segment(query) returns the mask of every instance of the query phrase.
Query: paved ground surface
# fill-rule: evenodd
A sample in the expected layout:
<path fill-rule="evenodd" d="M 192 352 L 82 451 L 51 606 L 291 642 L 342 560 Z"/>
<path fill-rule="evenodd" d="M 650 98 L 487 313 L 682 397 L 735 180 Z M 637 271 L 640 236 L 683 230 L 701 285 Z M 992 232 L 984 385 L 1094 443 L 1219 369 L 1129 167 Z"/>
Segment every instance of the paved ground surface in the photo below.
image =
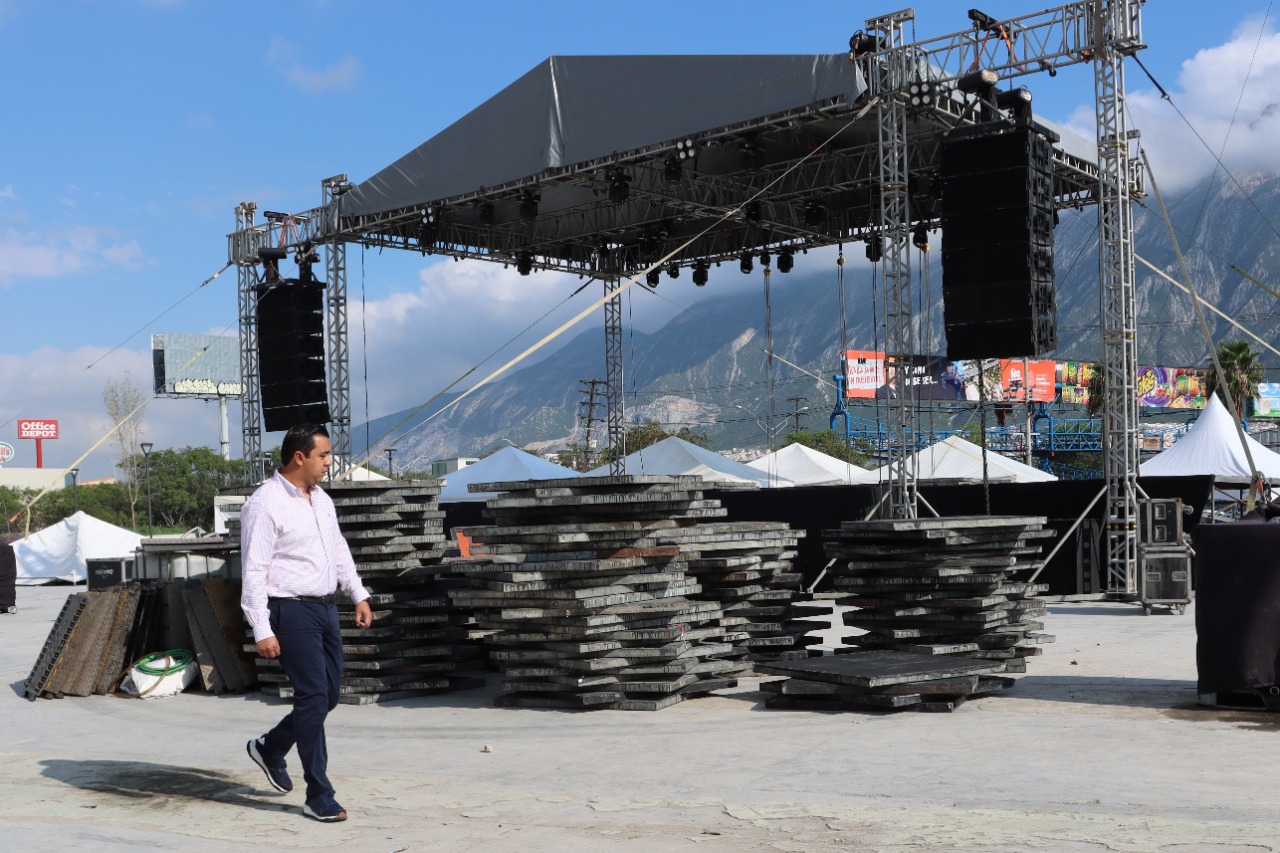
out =
<path fill-rule="evenodd" d="M 1193 610 L 1181 616 L 1123 605 L 1054 605 L 1045 628 L 1057 637 L 1009 694 L 972 701 L 951 714 L 766 712 L 756 679 L 738 688 L 654 713 L 537 711 L 493 708 L 497 676 L 487 689 L 376 706 L 340 706 L 329 719 L 331 775 L 351 820 L 323 825 L 301 816 L 301 794 L 276 795 L 244 754 L 245 741 L 273 725 L 285 706 L 268 697 L 191 694 L 145 701 L 108 697 L 27 701 L 20 692 L 69 588 L 19 587 L 18 614 L 0 616 L 0 667 L 9 690 L 0 695 L 0 787 L 4 792 L 0 850 L 227 850 L 270 849 L 390 851 L 997 851 L 1225 853 L 1280 850 L 1280 715 L 1212 710 L 1196 706 Z"/>

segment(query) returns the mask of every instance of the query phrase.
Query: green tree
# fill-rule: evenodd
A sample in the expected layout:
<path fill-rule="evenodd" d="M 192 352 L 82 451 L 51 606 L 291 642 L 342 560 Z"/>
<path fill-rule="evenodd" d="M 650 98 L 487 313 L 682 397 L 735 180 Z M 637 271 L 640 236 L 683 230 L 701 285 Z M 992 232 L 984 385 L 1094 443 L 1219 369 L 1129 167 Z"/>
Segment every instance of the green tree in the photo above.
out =
<path fill-rule="evenodd" d="M 108 380 L 104 386 L 103 401 L 114 428 L 110 439 L 119 452 L 117 464 L 124 474 L 124 483 L 130 498 L 130 527 L 136 529 L 136 509 L 142 486 L 141 477 L 143 456 L 139 453 L 141 440 L 144 436 L 143 417 L 148 400 L 146 394 L 134 384 L 131 375 L 126 371 L 122 381 Z"/>
<path fill-rule="evenodd" d="M 240 484 L 243 474 L 243 463 L 239 460 L 225 460 L 216 452 L 207 447 L 187 447 L 180 449 L 153 450 L 148 461 L 150 470 L 152 510 L 156 526 L 186 529 L 199 526 L 211 530 L 213 522 L 213 498 L 220 489 Z M 146 470 L 144 466 L 142 475 L 145 490 Z M 136 462 L 141 465 L 143 461 L 140 454 Z"/>
<path fill-rule="evenodd" d="M 793 444 L 801 444 L 814 450 L 861 467 L 865 467 L 868 457 L 849 445 L 843 436 L 831 430 L 816 432 L 800 432 L 787 434 L 783 440 L 783 447 Z"/>
<path fill-rule="evenodd" d="M 1217 357 L 1223 371 L 1227 389 L 1235 402 L 1237 418 L 1245 419 L 1253 414 L 1254 401 L 1258 394 L 1258 384 L 1264 379 L 1264 368 L 1259 356 L 1261 352 L 1253 350 L 1245 340 L 1234 340 L 1221 342 L 1217 348 Z M 1211 393 L 1217 393 L 1227 403 L 1219 387 L 1216 371 L 1209 378 L 1208 387 Z"/>

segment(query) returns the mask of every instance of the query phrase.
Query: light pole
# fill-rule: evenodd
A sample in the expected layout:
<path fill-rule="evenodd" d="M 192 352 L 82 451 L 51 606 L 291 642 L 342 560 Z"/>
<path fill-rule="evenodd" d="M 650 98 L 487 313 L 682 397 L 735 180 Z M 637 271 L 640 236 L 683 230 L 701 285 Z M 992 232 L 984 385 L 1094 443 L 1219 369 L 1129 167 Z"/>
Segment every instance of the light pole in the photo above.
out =
<path fill-rule="evenodd" d="M 78 511 L 78 475 L 79 471 L 78 467 L 73 467 L 69 472 L 73 482 L 73 513 Z"/>
<path fill-rule="evenodd" d="M 388 462 L 388 477 L 394 480 L 393 455 L 395 451 L 395 447 L 387 447 L 384 451 L 386 454 Z"/>
<path fill-rule="evenodd" d="M 150 442 L 142 442 L 140 446 L 144 456 L 144 464 L 146 472 L 147 496 L 148 534 L 149 538 L 153 536 L 152 496 L 150 476 L 149 459 L 149 455 L 154 445 Z"/>

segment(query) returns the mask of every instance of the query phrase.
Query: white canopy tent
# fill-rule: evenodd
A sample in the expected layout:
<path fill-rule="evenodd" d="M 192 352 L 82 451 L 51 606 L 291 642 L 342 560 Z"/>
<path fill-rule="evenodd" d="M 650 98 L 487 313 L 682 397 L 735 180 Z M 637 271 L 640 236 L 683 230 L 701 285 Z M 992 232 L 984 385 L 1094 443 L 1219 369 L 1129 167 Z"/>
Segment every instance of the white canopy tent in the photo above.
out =
<path fill-rule="evenodd" d="M 1218 480 L 1250 482 L 1253 476 L 1231 414 L 1215 393 L 1210 396 L 1204 409 L 1185 435 L 1170 447 L 1140 465 L 1140 474 L 1144 476 L 1168 476 L 1213 474 Z M 1255 468 L 1271 481 L 1280 477 L 1280 455 L 1246 435 L 1245 440 L 1249 447 Z"/>
<path fill-rule="evenodd" d="M 22 585 L 36 585 L 58 580 L 70 582 L 84 582 L 87 578 L 87 560 L 131 558 L 143 537 L 133 532 L 98 519 L 81 511 L 57 523 L 13 543 L 17 561 L 17 584 Z"/>
<path fill-rule="evenodd" d="M 787 485 L 805 486 L 812 485 L 841 485 L 879 483 L 876 474 L 852 463 L 848 463 L 799 443 L 794 443 L 746 464 L 751 467 L 788 481 Z"/>
<path fill-rule="evenodd" d="M 948 480 L 964 482 L 981 482 L 983 478 L 983 452 L 981 447 L 958 436 L 953 435 L 915 453 L 917 480 Z M 987 479 L 991 482 L 1033 482 L 1052 481 L 1058 479 L 1053 475 L 989 450 L 986 455 Z M 874 472 L 880 480 L 888 480 L 890 470 L 885 466 Z"/>
<path fill-rule="evenodd" d="M 790 481 L 738 462 L 674 436 L 669 437 L 623 458 L 624 473 L 630 475 L 696 475 L 709 482 L 728 484 L 753 484 L 762 487 L 793 485 Z M 584 476 L 607 476 L 611 470 L 607 464 L 587 472 Z"/>
<path fill-rule="evenodd" d="M 578 472 L 513 447 L 508 446 L 466 467 L 450 473 L 447 477 L 442 479 L 443 486 L 439 498 L 441 502 L 485 501 L 497 493 L 470 492 L 467 487 L 472 483 L 572 478 L 579 476 Z"/>

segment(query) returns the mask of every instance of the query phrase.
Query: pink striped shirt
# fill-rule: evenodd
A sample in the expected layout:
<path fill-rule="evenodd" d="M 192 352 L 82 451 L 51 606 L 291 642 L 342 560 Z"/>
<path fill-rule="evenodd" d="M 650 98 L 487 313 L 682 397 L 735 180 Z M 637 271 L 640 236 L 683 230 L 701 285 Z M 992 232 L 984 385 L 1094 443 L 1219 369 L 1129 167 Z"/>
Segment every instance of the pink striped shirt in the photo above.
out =
<path fill-rule="evenodd" d="M 289 482 L 277 470 L 273 478 L 262 484 L 244 504 L 241 513 L 242 609 L 253 631 L 255 642 L 274 636 L 269 620 L 268 601 L 269 597 L 321 596 L 333 593 L 340 587 L 356 604 L 369 597 L 359 578 L 348 546 L 340 531 L 333 503 L 329 495 L 317 487 L 311 489 L 309 502 L 306 493 Z"/>

